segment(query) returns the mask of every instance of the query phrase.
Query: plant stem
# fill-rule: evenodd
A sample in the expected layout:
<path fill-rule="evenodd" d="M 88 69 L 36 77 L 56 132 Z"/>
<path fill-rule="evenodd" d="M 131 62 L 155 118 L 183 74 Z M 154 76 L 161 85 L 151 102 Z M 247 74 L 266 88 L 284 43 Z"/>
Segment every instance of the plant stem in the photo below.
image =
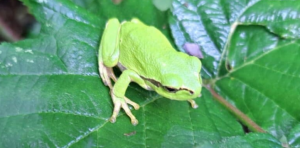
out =
<path fill-rule="evenodd" d="M 1 34 L 4 38 L 5 39 L 8 41 L 13 42 L 21 39 L 20 35 L 18 35 L 14 30 L 13 31 L 11 27 L 8 27 L 10 26 L 6 24 L 0 16 L 0 36 Z"/>
<path fill-rule="evenodd" d="M 238 109 L 232 105 L 228 102 L 221 96 L 208 84 L 203 87 L 206 87 L 208 89 L 216 100 L 228 109 L 245 125 L 252 131 L 263 133 L 267 132 L 265 131 L 258 125 L 242 112 Z"/>

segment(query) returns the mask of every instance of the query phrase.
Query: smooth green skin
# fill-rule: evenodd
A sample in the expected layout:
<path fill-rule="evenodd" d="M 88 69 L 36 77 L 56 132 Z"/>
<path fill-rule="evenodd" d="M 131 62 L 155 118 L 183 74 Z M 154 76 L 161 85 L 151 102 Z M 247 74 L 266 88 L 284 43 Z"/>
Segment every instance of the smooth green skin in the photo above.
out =
<path fill-rule="evenodd" d="M 130 82 L 136 82 L 142 87 L 148 90 L 153 90 L 164 97 L 175 100 L 189 100 L 193 108 L 197 108 L 197 104 L 192 100 L 199 96 L 202 88 L 202 80 L 200 76 L 201 64 L 200 60 L 194 56 L 190 56 L 184 53 L 176 51 L 171 45 L 167 39 L 158 29 L 144 24 L 137 19 L 133 19 L 129 22 L 124 22 L 120 24 L 116 17 L 108 21 L 104 32 L 102 38 L 99 50 L 99 72 L 104 83 L 110 87 L 111 91 L 111 95 L 115 106 L 111 121 L 115 122 L 117 115 L 121 107 L 125 110 L 126 114 L 130 117 L 133 124 L 137 124 L 137 121 L 128 108 L 127 103 L 138 109 L 138 105 L 125 97 L 126 90 Z M 111 68 L 117 65 L 123 72 L 117 80 Z M 115 80 L 115 84 L 113 87 L 109 79 Z"/>

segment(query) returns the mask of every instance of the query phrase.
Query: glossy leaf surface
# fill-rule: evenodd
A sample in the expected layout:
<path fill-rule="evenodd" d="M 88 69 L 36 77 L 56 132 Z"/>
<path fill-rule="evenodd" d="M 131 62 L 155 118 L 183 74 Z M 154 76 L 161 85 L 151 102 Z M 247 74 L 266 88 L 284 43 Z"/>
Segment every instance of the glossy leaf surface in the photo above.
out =
<path fill-rule="evenodd" d="M 300 102 L 300 76 L 300 62 L 298 57 L 300 57 L 299 30 L 300 25 L 298 18 L 300 15 L 299 3 L 295 1 L 270 1 L 266 0 L 234 1 L 225 0 L 219 1 L 208 0 L 204 1 L 199 0 L 191 1 L 175 0 L 173 4 L 172 16 L 169 20 L 173 35 L 179 37 L 174 39 L 178 48 L 181 48 L 184 43 L 189 42 L 196 43 L 201 47 L 204 52 L 204 58 L 202 61 L 204 68 L 202 72 L 205 78 L 209 79 L 221 96 L 238 108 L 265 130 L 280 140 L 283 146 L 299 147 L 299 143 L 296 142 L 295 132 L 299 124 L 299 119 L 300 104 L 295 102 Z M 290 136 L 292 131 L 294 136 Z"/>

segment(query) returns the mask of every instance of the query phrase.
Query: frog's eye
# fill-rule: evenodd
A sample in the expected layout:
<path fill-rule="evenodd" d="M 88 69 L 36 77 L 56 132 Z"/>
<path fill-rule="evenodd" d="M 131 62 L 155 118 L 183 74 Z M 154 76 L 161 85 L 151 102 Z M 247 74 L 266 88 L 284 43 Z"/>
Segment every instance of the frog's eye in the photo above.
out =
<path fill-rule="evenodd" d="M 178 91 L 177 89 L 171 87 L 165 86 L 164 88 L 168 90 L 169 92 L 174 93 Z"/>
<path fill-rule="evenodd" d="M 160 87 L 161 86 L 161 82 L 160 84 L 158 81 L 156 81 L 153 79 L 146 78 L 141 76 L 141 78 L 151 83 L 157 87 Z"/>
<path fill-rule="evenodd" d="M 201 63 L 199 59 L 195 57 L 191 57 L 189 60 L 191 68 L 194 69 L 198 74 L 200 71 L 201 67 Z"/>

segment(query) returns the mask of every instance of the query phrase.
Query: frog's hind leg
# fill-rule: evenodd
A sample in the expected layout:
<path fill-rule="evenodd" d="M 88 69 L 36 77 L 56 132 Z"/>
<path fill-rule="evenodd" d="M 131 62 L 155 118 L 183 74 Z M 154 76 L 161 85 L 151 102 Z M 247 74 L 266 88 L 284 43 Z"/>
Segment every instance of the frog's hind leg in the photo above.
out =
<path fill-rule="evenodd" d="M 115 82 L 117 79 L 113 72 L 112 68 L 108 67 L 106 67 L 103 63 L 99 63 L 99 71 L 101 78 L 103 82 L 107 87 L 108 85 L 111 90 L 113 88 L 110 79 L 113 79 Z"/>
<path fill-rule="evenodd" d="M 108 86 L 112 89 L 112 85 L 110 79 L 113 79 L 115 82 L 117 79 L 113 72 L 112 67 L 116 66 L 118 62 L 119 58 L 119 38 L 120 26 L 121 26 L 118 20 L 114 18 L 115 19 L 110 19 L 107 23 L 104 31 L 102 37 L 99 49 L 98 57 L 99 67 L 99 72 L 104 84 Z"/>

